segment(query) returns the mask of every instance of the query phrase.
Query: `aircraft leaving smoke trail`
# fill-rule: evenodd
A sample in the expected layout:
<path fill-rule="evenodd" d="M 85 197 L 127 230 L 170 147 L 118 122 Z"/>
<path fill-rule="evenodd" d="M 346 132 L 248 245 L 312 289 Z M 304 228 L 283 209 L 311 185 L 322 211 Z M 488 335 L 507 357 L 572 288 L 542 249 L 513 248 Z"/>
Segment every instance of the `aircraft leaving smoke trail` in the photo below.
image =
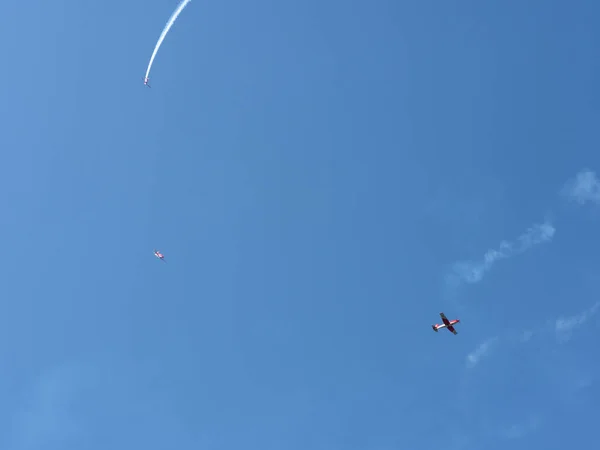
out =
<path fill-rule="evenodd" d="M 147 70 L 145 77 L 146 81 L 148 80 L 150 71 L 156 54 L 168 32 L 172 26 L 179 15 L 185 7 L 191 0 L 183 0 L 178 6 L 169 19 L 158 40 L 151 57 Z"/>

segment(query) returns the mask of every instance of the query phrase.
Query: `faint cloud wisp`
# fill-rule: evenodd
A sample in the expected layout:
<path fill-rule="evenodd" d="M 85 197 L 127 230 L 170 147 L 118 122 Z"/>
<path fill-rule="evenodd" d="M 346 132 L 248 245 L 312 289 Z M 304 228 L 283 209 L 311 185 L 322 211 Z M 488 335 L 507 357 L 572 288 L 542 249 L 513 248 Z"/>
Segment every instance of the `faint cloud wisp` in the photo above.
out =
<path fill-rule="evenodd" d="M 569 340 L 573 330 L 581 326 L 594 315 L 597 313 L 600 306 L 600 301 L 598 301 L 589 309 L 579 314 L 564 318 L 557 319 L 555 323 L 555 329 L 557 337 L 560 341 L 565 342 Z"/>
<path fill-rule="evenodd" d="M 536 224 L 531 227 L 514 242 L 502 241 L 498 249 L 490 249 L 484 255 L 483 260 L 479 261 L 462 261 L 458 262 L 453 265 L 453 272 L 446 280 L 452 284 L 456 284 L 461 281 L 472 284 L 480 281 L 486 272 L 490 270 L 496 261 L 508 258 L 526 251 L 535 245 L 551 241 L 556 231 L 555 227 L 549 222 L 545 222 L 541 224 Z"/>
<path fill-rule="evenodd" d="M 466 360 L 467 368 L 472 368 L 476 366 L 482 358 L 484 358 L 490 351 L 492 346 L 496 343 L 498 339 L 497 337 L 493 337 L 481 343 L 475 350 L 468 354 Z"/>
<path fill-rule="evenodd" d="M 468 369 L 475 367 L 481 360 L 489 355 L 493 347 L 499 344 L 511 343 L 513 344 L 525 344 L 532 340 L 534 334 L 542 337 L 554 332 L 558 340 L 563 343 L 569 340 L 573 332 L 582 326 L 600 311 L 600 300 L 588 309 L 572 316 L 562 317 L 555 320 L 545 322 L 545 324 L 536 330 L 508 330 L 505 334 L 487 339 L 477 346 L 477 348 L 468 354 L 466 358 L 466 365 Z"/>
<path fill-rule="evenodd" d="M 532 330 L 525 330 L 519 335 L 521 336 L 519 338 L 521 342 L 527 342 L 533 337 L 534 333 Z"/>
<path fill-rule="evenodd" d="M 526 420 L 521 423 L 517 423 L 507 428 L 500 430 L 500 434 L 505 438 L 510 439 L 518 439 L 523 437 L 528 434 L 537 430 L 542 423 L 542 419 L 540 415 L 536 414 L 533 414 Z"/>
<path fill-rule="evenodd" d="M 576 202 L 582 205 L 588 202 L 600 203 L 600 181 L 593 171 L 585 169 L 578 173 L 574 179 L 569 181 L 562 190 L 563 195 Z"/>

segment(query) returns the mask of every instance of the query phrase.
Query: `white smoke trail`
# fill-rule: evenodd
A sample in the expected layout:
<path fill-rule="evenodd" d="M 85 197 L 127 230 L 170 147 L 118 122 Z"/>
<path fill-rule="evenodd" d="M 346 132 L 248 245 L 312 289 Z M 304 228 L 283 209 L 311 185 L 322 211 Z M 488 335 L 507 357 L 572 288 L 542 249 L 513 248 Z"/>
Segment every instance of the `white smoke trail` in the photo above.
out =
<path fill-rule="evenodd" d="M 169 19 L 158 40 L 151 57 L 146 73 L 145 78 L 148 78 L 154 59 L 162 43 L 168 32 L 176 20 L 179 15 L 185 7 L 192 0 L 183 0 L 178 6 Z"/>

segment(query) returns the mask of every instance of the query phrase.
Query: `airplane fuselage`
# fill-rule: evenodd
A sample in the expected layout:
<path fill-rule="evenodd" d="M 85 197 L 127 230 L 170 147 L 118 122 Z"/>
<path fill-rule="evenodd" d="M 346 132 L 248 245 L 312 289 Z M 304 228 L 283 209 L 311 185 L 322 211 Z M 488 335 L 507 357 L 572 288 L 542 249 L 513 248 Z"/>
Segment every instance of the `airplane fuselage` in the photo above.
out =
<path fill-rule="evenodd" d="M 438 324 L 432 325 L 433 330 L 437 332 L 439 330 L 445 328 L 452 327 L 456 324 L 460 322 L 461 321 L 457 319 L 457 320 L 448 321 L 448 323 Z"/>
<path fill-rule="evenodd" d="M 432 325 L 432 329 L 437 333 L 439 329 L 446 328 L 451 332 L 456 335 L 457 333 L 456 329 L 453 326 L 461 321 L 459 319 L 449 320 L 443 312 L 440 312 L 440 319 L 441 317 L 443 323 L 442 324 L 438 324 Z"/>

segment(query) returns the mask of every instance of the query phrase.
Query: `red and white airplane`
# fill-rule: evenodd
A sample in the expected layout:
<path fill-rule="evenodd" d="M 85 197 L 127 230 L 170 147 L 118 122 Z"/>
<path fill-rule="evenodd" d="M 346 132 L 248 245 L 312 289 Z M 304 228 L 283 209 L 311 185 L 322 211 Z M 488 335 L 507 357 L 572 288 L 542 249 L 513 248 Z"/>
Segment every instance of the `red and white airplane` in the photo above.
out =
<path fill-rule="evenodd" d="M 442 313 L 441 311 L 440 316 L 443 322 L 443 324 L 438 324 L 432 325 L 433 330 L 437 333 L 439 329 L 446 328 L 454 334 L 455 334 L 456 336 L 457 332 L 453 326 L 457 324 L 461 321 L 457 319 L 451 321 L 447 319 L 447 318 L 443 312 Z"/>
<path fill-rule="evenodd" d="M 164 255 L 158 251 L 156 250 L 154 250 L 154 255 L 158 258 L 162 260 L 164 262 L 166 262 L 164 258 Z"/>
<path fill-rule="evenodd" d="M 144 85 L 145 85 L 150 88 L 151 86 L 147 83 L 149 83 L 149 79 L 150 78 L 146 77 L 144 79 Z"/>

